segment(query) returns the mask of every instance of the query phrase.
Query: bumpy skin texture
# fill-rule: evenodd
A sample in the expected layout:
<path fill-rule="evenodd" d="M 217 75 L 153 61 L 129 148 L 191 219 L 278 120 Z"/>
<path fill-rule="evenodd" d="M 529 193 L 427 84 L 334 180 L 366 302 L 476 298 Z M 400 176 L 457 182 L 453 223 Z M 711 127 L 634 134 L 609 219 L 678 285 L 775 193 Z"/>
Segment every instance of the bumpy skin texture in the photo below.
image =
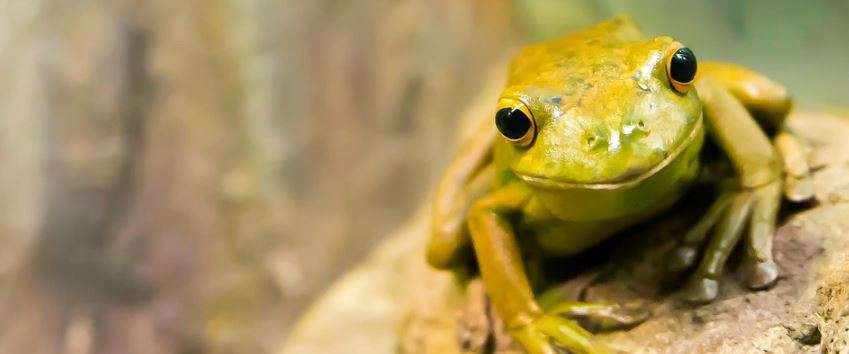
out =
<path fill-rule="evenodd" d="M 428 260 L 434 267 L 451 269 L 467 262 L 467 248 L 471 244 L 491 303 L 514 337 L 530 353 L 554 353 L 556 345 L 581 353 L 599 353 L 607 350 L 593 343 L 591 335 L 568 318 L 574 312 L 632 323 L 641 316 L 616 316 L 616 306 L 570 303 L 541 307 L 537 302 L 526 270 L 530 253 L 539 257 L 576 255 L 616 233 L 659 214 L 674 204 L 700 172 L 699 155 L 706 133 L 723 149 L 735 170 L 736 179 L 724 182 L 716 201 L 692 230 L 682 237 L 681 245 L 671 256 L 668 269 L 675 273 L 698 265 L 685 291 L 693 302 L 709 301 L 717 296 L 717 280 L 726 259 L 749 223 L 746 243 L 750 288 L 763 289 L 775 282 L 778 270 L 772 259 L 771 242 L 782 189 L 793 200 L 804 200 L 812 196 L 805 188 L 811 178 L 799 143 L 781 128 L 791 103 L 782 86 L 736 65 L 713 63 L 702 65 L 692 89 L 680 92 L 671 84 L 666 64 L 669 53 L 681 45 L 668 36 L 645 40 L 627 18 L 620 17 L 555 41 L 531 46 L 521 52 L 513 62 L 502 100 L 522 103 L 534 120 L 534 136 L 530 144 L 520 144 L 500 136 L 491 121 L 481 127 L 448 169 L 441 182 L 433 209 L 433 231 L 428 247 Z M 782 187 L 782 165 L 788 166 L 784 185 L 794 186 L 793 192 Z M 696 253 L 706 241 L 708 245 L 700 261 Z M 775 145 L 764 129 L 776 138 Z"/>

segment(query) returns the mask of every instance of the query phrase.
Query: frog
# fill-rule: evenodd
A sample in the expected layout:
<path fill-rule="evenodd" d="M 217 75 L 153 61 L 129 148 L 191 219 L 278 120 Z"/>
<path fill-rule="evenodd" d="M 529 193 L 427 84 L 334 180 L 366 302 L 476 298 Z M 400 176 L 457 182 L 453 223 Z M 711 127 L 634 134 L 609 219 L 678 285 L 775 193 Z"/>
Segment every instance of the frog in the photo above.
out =
<path fill-rule="evenodd" d="M 698 62 L 692 49 L 670 36 L 645 37 L 628 16 L 619 16 L 557 39 L 528 46 L 514 57 L 492 117 L 476 128 L 442 175 L 432 204 L 430 237 L 426 249 L 427 262 L 436 269 L 457 270 L 471 262 L 475 263 L 490 303 L 512 338 L 530 354 L 555 353 L 561 348 L 578 353 L 603 353 L 609 351 L 573 318 L 587 314 L 637 324 L 647 316 L 614 316 L 623 310 L 619 305 L 568 301 L 543 306 L 531 283 L 532 258 L 578 256 L 613 236 L 668 213 L 703 173 L 702 151 L 707 141 L 715 145 L 731 167 L 730 177 L 716 182 L 718 192 L 692 227 L 677 238 L 678 244 L 667 257 L 668 271 L 692 270 L 681 291 L 693 303 L 707 303 L 718 297 L 720 276 L 731 251 L 743 240 L 745 283 L 752 291 L 769 289 L 778 280 L 779 270 L 771 251 L 778 210 L 783 199 L 801 203 L 813 197 L 810 167 L 805 158 L 806 147 L 785 125 L 793 101 L 785 87 L 749 69 L 727 62 Z"/>

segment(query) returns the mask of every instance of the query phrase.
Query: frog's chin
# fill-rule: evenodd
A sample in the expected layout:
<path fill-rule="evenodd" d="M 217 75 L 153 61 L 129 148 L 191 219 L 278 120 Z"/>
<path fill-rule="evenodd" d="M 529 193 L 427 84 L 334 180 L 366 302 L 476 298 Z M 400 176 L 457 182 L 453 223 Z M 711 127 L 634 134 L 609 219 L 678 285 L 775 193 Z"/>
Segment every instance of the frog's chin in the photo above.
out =
<path fill-rule="evenodd" d="M 545 189 L 576 189 L 599 190 L 615 190 L 631 188 L 637 185 L 661 171 L 668 166 L 674 161 L 698 138 L 703 134 L 703 126 L 702 119 L 699 119 L 689 135 L 679 144 L 675 148 L 666 158 L 654 166 L 641 173 L 633 175 L 627 178 L 613 182 L 592 183 L 582 182 L 566 181 L 550 178 L 519 173 L 516 173 L 520 178 L 533 187 Z"/>

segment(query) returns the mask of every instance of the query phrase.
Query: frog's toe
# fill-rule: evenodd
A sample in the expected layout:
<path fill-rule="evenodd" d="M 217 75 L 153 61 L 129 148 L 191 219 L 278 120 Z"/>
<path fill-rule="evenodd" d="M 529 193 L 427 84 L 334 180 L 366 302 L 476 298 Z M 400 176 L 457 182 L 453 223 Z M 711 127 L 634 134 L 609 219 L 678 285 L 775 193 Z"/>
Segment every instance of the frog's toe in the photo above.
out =
<path fill-rule="evenodd" d="M 759 262 L 753 265 L 749 270 L 746 280 L 748 287 L 753 290 L 761 290 L 769 288 L 776 283 L 779 273 L 777 263 L 770 261 L 765 262 Z"/>
<path fill-rule="evenodd" d="M 632 328 L 646 321 L 651 315 L 651 311 L 645 308 L 625 308 L 618 307 L 608 312 L 603 312 L 596 314 L 588 315 L 583 321 L 587 327 L 597 332 L 613 331 Z"/>
<path fill-rule="evenodd" d="M 814 184 L 811 175 L 811 168 L 807 158 L 809 147 L 798 138 L 789 132 L 781 132 L 775 136 L 774 143 L 780 152 L 782 157 L 785 175 L 784 194 L 787 199 L 794 202 L 804 202 L 813 199 L 814 195 Z"/>
<path fill-rule="evenodd" d="M 760 290 L 768 288 L 774 284 L 778 278 L 779 270 L 773 258 L 773 239 L 775 232 L 775 221 L 780 203 L 780 186 L 778 182 L 760 187 L 754 191 L 754 200 L 750 226 L 746 244 L 746 253 L 747 261 L 743 263 L 748 267 L 745 272 L 747 286 L 754 290 Z"/>
<path fill-rule="evenodd" d="M 597 332 L 631 328 L 643 322 L 649 318 L 651 313 L 646 307 L 641 304 L 634 306 L 623 307 L 616 304 L 606 304 L 575 302 L 567 302 L 553 307 L 547 310 L 548 313 L 581 320 L 586 326 Z"/>
<path fill-rule="evenodd" d="M 512 331 L 512 337 L 522 345 L 528 354 L 556 354 L 558 351 L 554 345 L 544 334 L 539 331 L 531 324 L 516 330 Z"/>
<path fill-rule="evenodd" d="M 598 282 L 606 274 L 604 270 L 593 270 L 582 274 L 563 284 L 550 288 L 538 296 L 537 301 L 544 309 L 556 307 L 564 303 L 576 303 L 583 300 L 589 288 Z"/>
<path fill-rule="evenodd" d="M 719 288 L 719 283 L 717 279 L 703 278 L 693 278 L 688 284 L 686 289 L 684 291 L 685 298 L 690 302 L 700 304 L 711 302 L 717 297 Z"/>
<path fill-rule="evenodd" d="M 702 246 L 708 237 L 708 233 L 723 217 L 730 206 L 733 199 L 737 192 L 732 188 L 726 187 L 719 197 L 715 200 L 707 211 L 700 219 L 683 237 L 680 245 L 669 254 L 666 266 L 667 275 L 672 276 L 677 275 L 681 272 L 690 268 L 696 263 L 699 256 L 698 251 Z"/>
<path fill-rule="evenodd" d="M 697 248 L 686 245 L 676 248 L 670 255 L 666 267 L 667 273 L 679 273 L 693 266 L 697 259 Z"/>
<path fill-rule="evenodd" d="M 528 324 L 511 331 L 512 336 L 522 345 L 529 354 L 552 354 L 561 353 L 561 348 L 566 349 L 571 352 L 585 354 L 593 354 L 610 353 L 609 349 L 593 341 L 591 334 L 569 319 L 550 314 L 546 314 Z"/>
<path fill-rule="evenodd" d="M 795 176 L 788 175 L 785 180 L 784 194 L 787 199 L 793 202 L 800 203 L 809 201 L 813 199 L 815 195 L 815 191 L 813 179 L 810 175 L 804 176 L 800 178 Z"/>

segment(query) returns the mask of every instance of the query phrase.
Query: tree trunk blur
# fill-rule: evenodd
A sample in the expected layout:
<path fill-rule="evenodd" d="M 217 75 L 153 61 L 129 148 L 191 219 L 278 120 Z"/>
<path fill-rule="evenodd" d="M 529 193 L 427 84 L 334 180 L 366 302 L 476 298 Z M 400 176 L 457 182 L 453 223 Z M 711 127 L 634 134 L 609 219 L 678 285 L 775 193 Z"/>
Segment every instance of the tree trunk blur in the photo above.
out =
<path fill-rule="evenodd" d="M 0 353 L 117 353 L 268 352 L 308 302 L 327 282 L 357 260 L 412 210 L 453 148 L 441 136 L 449 133 L 489 62 L 503 60 L 502 49 L 510 43 L 508 14 L 502 2 L 406 1 L 339 2 L 331 1 L 191 0 L 187 1 L 1 0 L 0 7 L 0 157 L 5 166 L 0 171 L 0 319 Z"/>

